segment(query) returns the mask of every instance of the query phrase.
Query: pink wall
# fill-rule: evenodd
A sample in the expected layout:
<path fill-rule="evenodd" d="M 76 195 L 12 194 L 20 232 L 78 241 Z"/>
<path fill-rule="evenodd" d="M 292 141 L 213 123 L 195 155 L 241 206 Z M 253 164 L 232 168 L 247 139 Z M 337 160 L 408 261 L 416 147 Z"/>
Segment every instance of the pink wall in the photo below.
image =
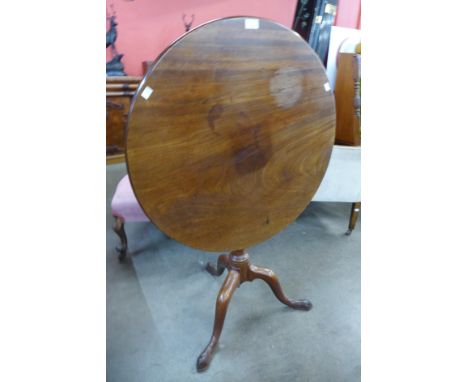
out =
<path fill-rule="evenodd" d="M 334 25 L 342 27 L 357 29 L 361 29 L 361 0 L 338 0 L 337 5 L 337 12 Z"/>
<path fill-rule="evenodd" d="M 124 54 L 123 61 L 127 75 L 143 75 L 142 61 L 152 60 L 173 41 L 185 32 L 184 25 L 182 21 L 182 14 L 186 13 L 186 18 L 190 20 L 192 13 L 195 17 L 192 28 L 211 20 L 228 16 L 245 15 L 269 18 L 289 27 L 292 26 L 297 0 L 132 0 L 107 0 L 107 14 L 112 14 L 111 3 L 116 13 L 117 28 L 118 36 L 115 44 L 118 52 Z M 111 57 L 109 48 L 107 52 L 107 59 Z"/>

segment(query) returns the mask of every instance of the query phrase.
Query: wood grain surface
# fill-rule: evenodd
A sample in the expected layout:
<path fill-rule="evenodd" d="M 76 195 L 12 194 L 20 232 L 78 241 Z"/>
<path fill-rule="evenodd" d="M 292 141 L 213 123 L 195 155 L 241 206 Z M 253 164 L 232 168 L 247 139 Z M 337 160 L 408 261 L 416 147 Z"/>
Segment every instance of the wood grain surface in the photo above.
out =
<path fill-rule="evenodd" d="M 148 217 L 169 236 L 189 246 L 209 251 L 227 251 L 246 248 L 266 240 L 294 221 L 308 204 L 319 185 L 328 165 L 335 134 L 335 109 L 333 93 L 324 85 L 328 82 L 323 66 L 314 52 L 298 34 L 272 21 L 257 18 L 258 28 L 242 16 L 210 22 L 188 32 L 164 51 L 144 78 L 133 100 L 127 128 L 126 157 L 129 176 L 137 198 Z"/>

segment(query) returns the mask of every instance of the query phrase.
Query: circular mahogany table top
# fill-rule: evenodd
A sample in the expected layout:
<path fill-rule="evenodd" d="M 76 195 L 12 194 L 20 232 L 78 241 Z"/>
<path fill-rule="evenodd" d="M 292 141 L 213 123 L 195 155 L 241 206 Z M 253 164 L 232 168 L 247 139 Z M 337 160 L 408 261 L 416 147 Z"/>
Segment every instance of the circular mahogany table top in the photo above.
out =
<path fill-rule="evenodd" d="M 270 20 L 235 17 L 207 23 L 185 34 L 162 53 L 144 78 L 133 100 L 128 123 L 126 155 L 128 172 L 136 197 L 150 220 L 171 237 L 189 246 L 209 251 L 227 251 L 246 248 L 266 240 L 294 221 L 309 203 L 320 183 L 327 168 L 334 140 L 335 126 L 335 104 L 324 69 L 317 55 L 299 35 L 283 26 Z"/>

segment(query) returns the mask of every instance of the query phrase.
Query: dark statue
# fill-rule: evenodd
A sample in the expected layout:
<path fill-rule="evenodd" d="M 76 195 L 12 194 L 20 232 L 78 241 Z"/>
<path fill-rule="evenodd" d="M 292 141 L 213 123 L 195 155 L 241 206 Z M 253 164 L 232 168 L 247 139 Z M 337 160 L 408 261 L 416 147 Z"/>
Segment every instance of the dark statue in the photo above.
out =
<path fill-rule="evenodd" d="M 123 54 L 116 54 L 111 60 L 106 63 L 106 75 L 109 76 L 126 76 L 126 74 L 124 71 L 124 66 L 121 60 L 123 56 Z"/>
<path fill-rule="evenodd" d="M 106 63 L 106 76 L 126 76 L 126 73 L 124 71 L 124 66 L 121 60 L 124 55 L 118 53 L 115 47 L 115 43 L 117 36 L 117 31 L 116 26 L 118 25 L 115 20 L 115 16 L 114 15 L 110 17 L 110 27 L 106 34 L 106 48 L 111 47 L 112 53 L 113 56 L 111 60 Z"/>
<path fill-rule="evenodd" d="M 110 46 L 112 46 L 112 50 L 115 51 L 115 46 L 114 44 L 117 37 L 117 33 L 116 26 L 118 25 L 115 21 L 115 16 L 111 16 L 110 21 L 110 27 L 106 34 L 106 48 Z"/>
<path fill-rule="evenodd" d="M 187 15 L 183 14 L 182 19 L 184 24 L 185 30 L 186 32 L 190 31 L 195 16 L 192 14 L 190 22 L 187 22 L 186 20 L 186 16 Z"/>

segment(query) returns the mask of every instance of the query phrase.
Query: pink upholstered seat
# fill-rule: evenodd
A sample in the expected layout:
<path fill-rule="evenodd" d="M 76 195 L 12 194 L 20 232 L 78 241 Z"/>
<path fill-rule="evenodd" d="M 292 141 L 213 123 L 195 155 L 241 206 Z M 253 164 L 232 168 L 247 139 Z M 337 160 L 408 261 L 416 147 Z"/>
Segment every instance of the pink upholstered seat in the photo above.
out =
<path fill-rule="evenodd" d="M 149 221 L 149 220 L 141 208 L 136 198 L 130 183 L 128 175 L 125 175 L 118 184 L 111 202 L 112 215 L 120 218 L 124 222 L 140 222 Z"/>

